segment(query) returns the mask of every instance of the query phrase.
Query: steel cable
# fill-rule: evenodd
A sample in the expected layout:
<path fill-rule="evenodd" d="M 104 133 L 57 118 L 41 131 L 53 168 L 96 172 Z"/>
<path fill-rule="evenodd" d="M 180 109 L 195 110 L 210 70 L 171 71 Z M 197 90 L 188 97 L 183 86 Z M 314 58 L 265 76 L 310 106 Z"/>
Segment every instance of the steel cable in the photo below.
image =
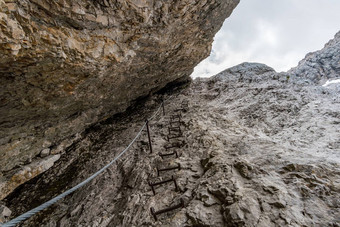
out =
<path fill-rule="evenodd" d="M 100 174 L 110 166 L 122 156 L 133 144 L 141 134 L 146 125 L 146 123 L 145 122 L 136 136 L 126 148 L 116 157 L 109 163 L 91 176 L 77 185 L 61 194 L 48 201 L 33 209 L 13 219 L 8 222 L 1 224 L 0 222 L 0 227 L 11 227 L 15 226 L 21 222 L 31 217 L 37 213 L 43 210 L 52 205 L 61 199 L 65 197 L 75 191 L 89 182 Z M 158 114 L 164 102 L 162 102 L 162 103 L 159 107 L 155 113 L 149 120 L 150 121 Z M 170 99 L 171 95 L 170 97 L 166 100 Z"/>

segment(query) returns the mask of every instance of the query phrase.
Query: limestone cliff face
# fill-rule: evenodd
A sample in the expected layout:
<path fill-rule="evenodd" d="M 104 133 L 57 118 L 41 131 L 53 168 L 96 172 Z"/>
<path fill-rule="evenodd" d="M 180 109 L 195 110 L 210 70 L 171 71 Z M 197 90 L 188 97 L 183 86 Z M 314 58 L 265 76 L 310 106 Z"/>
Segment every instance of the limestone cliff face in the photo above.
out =
<path fill-rule="evenodd" d="M 181 1 L 149 0 L 62 0 L 58 1 L 36 0 L 0 0 L 0 76 L 1 80 L 0 91 L 0 199 L 18 185 L 45 170 L 46 166 L 33 162 L 43 149 L 41 157 L 51 154 L 56 155 L 64 150 L 86 127 L 115 113 L 123 111 L 136 99 L 158 90 L 170 82 L 188 79 L 195 65 L 209 55 L 214 34 L 218 31 L 224 21 L 238 4 L 239 0 L 185 0 Z M 26 170 L 16 168 L 30 163 Z M 49 157 L 53 163 L 59 156 Z M 19 171 L 24 171 L 25 174 L 14 175 Z"/>
<path fill-rule="evenodd" d="M 303 74 L 289 73 L 278 73 L 264 64 L 252 63 L 242 63 L 211 78 L 194 80 L 186 89 L 176 93 L 165 103 L 166 115 L 158 115 L 150 124 L 154 153 L 149 152 L 146 131 L 130 150 L 105 172 L 77 191 L 23 223 L 23 226 L 161 226 L 171 227 L 176 226 L 258 226 L 263 227 L 290 226 L 339 226 L 340 220 L 340 126 L 340 85 L 323 86 Z M 159 97 L 153 95 L 149 100 L 117 118 L 99 123 L 71 147 L 67 153 L 52 168 L 23 186 L 4 200 L 12 212 L 14 217 L 55 196 L 85 179 L 114 158 L 131 140 L 138 131 L 145 118 L 152 115 L 158 106 Z M 170 114 L 176 113 L 182 102 L 189 101 L 189 108 L 182 112 L 180 126 L 183 136 L 168 142 Z M 321 68 L 325 65 L 336 65 L 340 55 L 330 56 L 328 47 L 309 56 L 316 55 L 321 56 L 313 68 Z M 183 199 L 184 207 L 158 215 L 156 221 L 150 213 L 151 206 L 157 211 L 178 203 L 179 199 Z M 177 179 L 178 191 L 172 183 L 155 186 L 155 196 L 148 183 L 169 179 L 172 175 Z M 165 171 L 158 175 L 156 168 L 163 168 L 181 164 L 181 170 Z M 162 159 L 157 152 L 168 153 L 176 149 L 178 156 L 173 155 Z M 320 80 L 330 77 L 325 70 L 320 76 Z M 302 62 L 295 70 L 308 67 Z M 166 149 L 172 143 L 178 144 L 174 148 Z M 334 77 L 340 78 L 339 72 Z M 335 41 L 336 48 L 340 43 Z"/>
<path fill-rule="evenodd" d="M 288 71 L 290 74 L 294 74 L 300 77 L 304 77 L 312 81 L 317 83 L 319 82 L 323 83 L 326 79 L 338 78 L 340 73 L 340 32 L 338 32 L 333 39 L 326 44 L 323 49 L 318 51 L 307 54 L 305 58 L 300 61 L 298 66 Z"/>

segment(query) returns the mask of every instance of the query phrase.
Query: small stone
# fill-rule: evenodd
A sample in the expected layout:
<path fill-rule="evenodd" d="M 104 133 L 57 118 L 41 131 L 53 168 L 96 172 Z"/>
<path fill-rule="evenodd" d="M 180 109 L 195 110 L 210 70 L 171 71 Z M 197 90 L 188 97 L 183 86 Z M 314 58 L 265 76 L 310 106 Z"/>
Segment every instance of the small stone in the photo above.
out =
<path fill-rule="evenodd" d="M 12 213 L 12 211 L 7 207 L 3 205 L 0 205 L 0 223 L 6 222 L 8 217 L 10 217 Z"/>
<path fill-rule="evenodd" d="M 43 149 L 40 154 L 41 159 L 42 158 L 47 157 L 50 153 L 50 149 L 48 148 L 44 149 Z"/>
<path fill-rule="evenodd" d="M 102 15 L 98 15 L 96 19 L 96 22 L 103 24 L 105 26 L 109 25 L 108 24 L 108 18 L 106 16 Z"/>
<path fill-rule="evenodd" d="M 16 11 L 17 9 L 17 4 L 15 3 L 7 3 L 7 6 L 10 11 Z"/>
<path fill-rule="evenodd" d="M 282 201 L 277 201 L 270 203 L 272 205 L 278 208 L 284 208 L 286 206 L 286 202 L 281 200 Z"/>
<path fill-rule="evenodd" d="M 20 50 L 21 49 L 21 45 L 17 43 L 8 43 L 6 47 L 11 50 L 14 51 Z"/>
<path fill-rule="evenodd" d="M 248 163 L 240 162 L 236 162 L 234 165 L 234 166 L 239 172 L 241 176 L 245 178 L 250 179 L 252 178 L 252 174 L 251 172 L 252 168 Z"/>
<path fill-rule="evenodd" d="M 74 5 L 72 8 L 72 12 L 77 13 L 75 14 L 85 15 L 86 14 L 83 8 L 82 8 L 78 5 Z"/>
<path fill-rule="evenodd" d="M 43 143 L 42 147 L 45 148 L 47 148 L 51 146 L 53 144 L 49 141 L 47 140 L 46 139 Z"/>
<path fill-rule="evenodd" d="M 72 217 L 76 215 L 77 213 L 78 215 L 80 210 L 81 212 L 82 207 L 83 206 L 79 205 L 72 211 L 71 210 L 70 216 Z"/>

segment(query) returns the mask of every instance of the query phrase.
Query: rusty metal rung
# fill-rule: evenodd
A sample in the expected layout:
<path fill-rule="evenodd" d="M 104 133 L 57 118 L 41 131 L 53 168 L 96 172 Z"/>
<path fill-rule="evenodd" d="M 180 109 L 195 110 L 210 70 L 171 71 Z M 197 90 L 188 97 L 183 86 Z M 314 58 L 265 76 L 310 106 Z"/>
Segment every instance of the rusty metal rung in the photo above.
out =
<path fill-rule="evenodd" d="M 148 183 L 152 190 L 154 195 L 156 194 L 155 191 L 154 186 L 165 184 L 169 182 L 174 182 L 175 187 L 175 191 L 178 191 L 178 188 L 176 180 L 173 175 L 170 179 L 165 180 L 158 182 L 153 183 L 149 182 Z"/>
<path fill-rule="evenodd" d="M 178 108 L 173 111 L 177 112 L 186 112 L 187 110 L 187 108 L 186 108 L 180 107 L 182 108 Z"/>
<path fill-rule="evenodd" d="M 181 129 L 180 125 L 176 126 L 172 126 L 168 127 L 168 130 L 171 131 L 181 131 Z"/>
<path fill-rule="evenodd" d="M 155 220 L 155 221 L 159 220 L 157 218 L 157 215 L 171 211 L 179 208 L 183 208 L 184 206 L 184 202 L 182 198 L 180 199 L 180 203 L 176 205 L 156 211 L 155 210 L 152 206 L 150 209 L 151 213 Z"/>
<path fill-rule="evenodd" d="M 163 147 L 167 150 L 173 148 L 179 148 L 183 146 L 184 145 L 177 142 L 172 142 L 170 146 L 165 146 Z"/>
<path fill-rule="evenodd" d="M 178 121 L 171 121 L 170 119 L 169 123 L 171 127 L 174 127 L 172 126 L 176 124 L 180 125 L 182 123 L 180 119 L 176 120 Z"/>
<path fill-rule="evenodd" d="M 166 151 L 167 150 L 173 148 L 179 148 L 179 145 L 172 145 L 170 146 L 165 146 Z"/>
<path fill-rule="evenodd" d="M 176 120 L 180 121 L 182 117 L 183 116 L 179 113 L 180 114 L 175 114 L 170 116 L 170 121 L 173 121 L 175 120 L 178 121 Z"/>
<path fill-rule="evenodd" d="M 174 119 L 181 118 L 182 117 L 180 113 L 176 114 L 170 115 L 170 119 Z"/>
<path fill-rule="evenodd" d="M 163 160 L 165 158 L 163 157 L 174 155 L 176 155 L 176 158 L 178 158 L 178 154 L 176 150 L 171 153 L 159 153 L 159 157 L 160 155 Z"/>
<path fill-rule="evenodd" d="M 169 171 L 177 169 L 180 170 L 181 168 L 180 164 L 178 162 L 178 165 L 176 166 L 167 167 L 162 169 L 159 169 L 157 166 L 157 176 L 161 175 L 160 174 L 160 172 Z"/>
<path fill-rule="evenodd" d="M 183 137 L 182 133 L 180 132 L 173 132 L 167 135 L 167 137 L 171 139 L 174 138 Z"/>
<path fill-rule="evenodd" d="M 167 135 L 167 140 L 170 141 L 172 139 L 177 139 L 183 137 L 185 137 L 181 134 L 176 134 L 178 135 L 174 135 L 170 136 L 172 135 Z"/>
<path fill-rule="evenodd" d="M 152 153 L 152 144 L 151 140 L 149 126 L 149 122 L 147 118 L 146 121 L 146 125 L 148 138 L 149 144 L 150 153 Z"/>
<path fill-rule="evenodd" d="M 172 128 L 169 127 L 168 130 L 169 134 L 168 132 L 169 135 L 175 135 L 173 136 L 179 135 L 183 135 L 181 130 L 180 127 Z"/>

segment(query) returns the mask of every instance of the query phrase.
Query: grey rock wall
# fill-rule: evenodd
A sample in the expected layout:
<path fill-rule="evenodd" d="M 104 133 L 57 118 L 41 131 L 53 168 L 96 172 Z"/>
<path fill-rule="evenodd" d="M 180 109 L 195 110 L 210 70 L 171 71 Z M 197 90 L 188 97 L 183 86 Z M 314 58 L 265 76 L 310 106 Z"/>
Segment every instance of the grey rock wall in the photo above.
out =
<path fill-rule="evenodd" d="M 305 58 L 299 62 L 298 66 L 288 71 L 288 73 L 309 79 L 316 83 L 324 83 L 328 79 L 339 78 L 340 72 L 340 32 L 338 32 L 333 39 L 326 44 L 322 50 L 314 52 L 307 54 Z"/>
<path fill-rule="evenodd" d="M 149 152 L 146 131 L 131 149 L 107 171 L 76 192 L 25 222 L 23 226 L 112 226 L 270 226 L 339 226 L 340 222 L 340 127 L 340 91 L 338 86 L 323 86 L 302 74 L 278 73 L 264 64 L 252 63 L 242 63 L 211 78 L 197 79 L 186 89 L 177 93 L 165 104 L 166 114 L 155 118 L 150 124 L 154 153 Z M 145 118 L 151 116 L 158 106 L 160 97 L 154 96 L 131 111 L 123 114 L 119 117 L 99 123 L 69 149 L 56 165 L 6 198 L 6 204 L 13 212 L 12 217 L 22 213 L 75 185 L 106 164 L 125 148 L 138 131 Z M 167 139 L 170 117 L 183 101 L 189 101 L 189 108 L 182 115 L 181 129 L 184 135 L 176 142 L 182 146 L 176 149 L 180 157 L 172 156 L 162 159 L 157 152 L 166 153 Z M 158 210 L 178 203 L 181 197 L 184 201 L 184 207 L 159 215 L 156 222 L 151 214 L 150 207 Z M 152 191 L 147 181 L 158 182 L 172 176 L 176 177 L 179 190 L 175 191 L 172 183 L 156 186 L 156 196 Z M 157 176 L 156 167 L 174 166 L 181 164 L 181 171 L 165 172 Z M 324 60 L 320 58 L 315 68 L 320 68 L 324 65 L 336 65 L 331 59 L 339 59 L 335 56 Z M 300 64 L 295 70 L 306 68 L 306 64 Z M 321 75 L 320 81 L 329 77 L 326 73 Z M 327 49 L 316 52 L 321 56 Z"/>

